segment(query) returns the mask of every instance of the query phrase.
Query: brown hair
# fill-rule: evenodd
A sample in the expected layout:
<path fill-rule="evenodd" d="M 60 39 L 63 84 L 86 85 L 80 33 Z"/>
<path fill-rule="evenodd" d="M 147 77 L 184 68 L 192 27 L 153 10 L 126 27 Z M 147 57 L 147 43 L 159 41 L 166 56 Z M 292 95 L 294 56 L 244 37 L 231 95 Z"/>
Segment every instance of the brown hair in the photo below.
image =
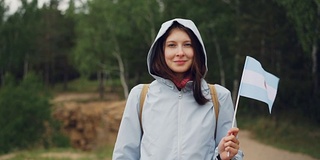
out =
<path fill-rule="evenodd" d="M 164 44 L 167 38 L 170 34 L 173 29 L 178 29 L 183 31 L 187 33 L 191 40 L 192 46 L 195 54 L 194 55 L 194 59 L 190 69 L 186 72 L 186 75 L 191 75 L 191 79 L 193 80 L 193 95 L 197 103 L 201 105 L 202 105 L 209 101 L 206 99 L 202 93 L 201 86 L 201 80 L 204 76 L 206 72 L 205 59 L 205 57 L 203 49 L 201 44 L 195 34 L 188 28 L 182 25 L 177 22 L 173 22 L 172 26 L 168 29 L 164 35 L 160 37 L 154 45 L 153 48 L 152 52 L 154 53 L 151 58 L 150 68 L 150 72 L 155 75 L 168 79 L 173 80 L 176 78 L 175 74 L 167 65 L 165 61 L 164 54 Z"/>

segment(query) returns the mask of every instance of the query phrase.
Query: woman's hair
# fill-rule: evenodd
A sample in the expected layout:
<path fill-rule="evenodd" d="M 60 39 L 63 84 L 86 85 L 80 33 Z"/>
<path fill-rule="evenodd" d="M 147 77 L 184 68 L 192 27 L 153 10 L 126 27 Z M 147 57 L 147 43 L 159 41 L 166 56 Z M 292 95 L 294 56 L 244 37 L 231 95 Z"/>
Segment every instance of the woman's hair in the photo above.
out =
<path fill-rule="evenodd" d="M 193 80 L 193 95 L 197 103 L 201 105 L 202 105 L 209 101 L 206 99 L 202 93 L 201 86 L 201 80 L 204 75 L 206 72 L 205 60 L 205 56 L 202 45 L 201 44 L 195 34 L 188 28 L 182 25 L 177 22 L 174 22 L 171 27 L 167 30 L 165 34 L 162 36 L 155 42 L 152 52 L 154 52 L 153 56 L 151 58 L 150 68 L 150 72 L 153 74 L 173 81 L 176 77 L 174 72 L 168 67 L 165 61 L 164 54 L 164 45 L 167 38 L 169 36 L 173 29 L 178 29 L 183 31 L 187 33 L 191 40 L 192 47 L 194 51 L 194 58 L 190 69 L 186 72 L 185 76 L 187 75 L 191 75 L 191 79 Z"/>

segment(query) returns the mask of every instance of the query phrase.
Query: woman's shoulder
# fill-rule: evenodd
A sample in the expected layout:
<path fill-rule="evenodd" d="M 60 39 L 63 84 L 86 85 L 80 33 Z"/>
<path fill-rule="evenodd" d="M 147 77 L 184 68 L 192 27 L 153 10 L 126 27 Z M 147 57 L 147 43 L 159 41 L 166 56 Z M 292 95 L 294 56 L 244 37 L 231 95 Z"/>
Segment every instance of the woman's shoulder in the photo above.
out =
<path fill-rule="evenodd" d="M 138 84 L 134 86 L 131 90 L 131 92 L 136 91 L 138 91 L 142 89 L 144 84 Z"/>
<path fill-rule="evenodd" d="M 223 100 L 229 97 L 231 97 L 231 93 L 230 90 L 229 90 L 225 87 L 219 84 L 214 84 L 219 100 Z"/>
<path fill-rule="evenodd" d="M 131 96 L 132 94 L 135 95 L 140 95 L 141 92 L 144 86 L 150 87 L 148 86 L 153 85 L 151 84 L 155 82 L 150 82 L 152 83 L 144 83 L 138 84 L 133 87 L 130 92 Z"/>
<path fill-rule="evenodd" d="M 129 96 L 131 95 L 131 96 L 135 95 L 139 95 L 142 90 L 142 89 L 144 85 L 145 84 L 138 84 L 134 86 L 131 90 Z"/>
<path fill-rule="evenodd" d="M 215 87 L 217 92 L 221 94 L 230 94 L 230 91 L 225 87 L 219 84 L 214 84 Z"/>
<path fill-rule="evenodd" d="M 220 99 L 227 96 L 231 95 L 231 92 L 225 87 L 219 84 L 213 83 L 207 83 L 206 82 L 207 86 L 213 85 L 215 88 L 215 90 L 219 98 Z M 209 89 L 210 88 L 206 89 L 209 90 Z"/>

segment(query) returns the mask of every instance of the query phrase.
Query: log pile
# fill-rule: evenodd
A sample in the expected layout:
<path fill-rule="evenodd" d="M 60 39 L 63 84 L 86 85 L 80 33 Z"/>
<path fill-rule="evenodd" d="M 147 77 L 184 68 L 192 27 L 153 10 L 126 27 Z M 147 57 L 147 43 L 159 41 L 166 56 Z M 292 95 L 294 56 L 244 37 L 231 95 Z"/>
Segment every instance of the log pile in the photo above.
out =
<path fill-rule="evenodd" d="M 125 101 L 120 101 L 118 102 L 92 102 L 88 103 L 74 102 L 68 102 L 64 103 L 60 106 L 55 108 L 53 115 L 54 117 L 62 122 L 62 128 L 63 132 L 69 136 L 72 147 L 87 151 L 92 150 L 99 147 L 109 143 L 113 143 L 114 139 L 119 127 L 123 111 L 125 105 Z"/>

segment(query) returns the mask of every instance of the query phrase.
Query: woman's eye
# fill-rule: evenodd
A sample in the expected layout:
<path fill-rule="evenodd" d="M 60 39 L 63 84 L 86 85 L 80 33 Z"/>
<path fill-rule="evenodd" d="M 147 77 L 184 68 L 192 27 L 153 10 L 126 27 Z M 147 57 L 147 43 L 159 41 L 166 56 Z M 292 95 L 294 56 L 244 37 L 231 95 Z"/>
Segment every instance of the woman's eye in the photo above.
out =
<path fill-rule="evenodd" d="M 169 44 L 166 46 L 171 47 L 175 47 L 177 45 L 173 44 Z"/>
<path fill-rule="evenodd" d="M 191 47 L 193 45 L 190 43 L 186 43 L 185 46 Z"/>

